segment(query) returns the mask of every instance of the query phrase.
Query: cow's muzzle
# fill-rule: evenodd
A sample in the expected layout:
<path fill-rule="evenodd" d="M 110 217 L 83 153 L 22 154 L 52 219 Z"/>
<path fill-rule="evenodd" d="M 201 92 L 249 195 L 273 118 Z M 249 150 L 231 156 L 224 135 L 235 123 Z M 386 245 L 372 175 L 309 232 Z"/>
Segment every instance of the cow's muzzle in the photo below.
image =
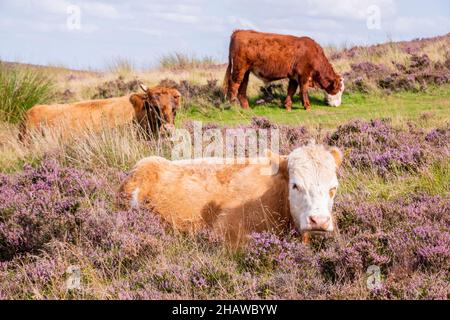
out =
<path fill-rule="evenodd" d="M 171 135 L 174 131 L 175 130 L 175 126 L 172 124 L 166 123 L 161 126 L 161 134 L 166 136 Z"/>
<path fill-rule="evenodd" d="M 326 216 L 325 216 L 314 215 L 309 217 L 308 221 L 309 225 L 309 231 L 319 231 L 323 232 L 332 231 L 332 222 L 330 217 Z"/>

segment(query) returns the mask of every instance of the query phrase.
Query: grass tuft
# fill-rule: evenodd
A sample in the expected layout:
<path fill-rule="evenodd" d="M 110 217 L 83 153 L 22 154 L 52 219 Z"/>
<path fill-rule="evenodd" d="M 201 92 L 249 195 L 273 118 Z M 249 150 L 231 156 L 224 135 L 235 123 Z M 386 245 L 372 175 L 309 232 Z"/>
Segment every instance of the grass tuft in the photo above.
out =
<path fill-rule="evenodd" d="M 53 81 L 39 71 L 28 68 L 16 68 L 0 62 L 0 120 L 13 123 L 19 122 L 26 111 L 33 106 L 40 103 L 44 103 L 50 100 L 53 95 L 54 86 Z"/>
<path fill-rule="evenodd" d="M 194 55 L 189 55 L 184 53 L 176 52 L 169 54 L 163 55 L 159 60 L 159 64 L 161 69 L 168 70 L 187 70 L 199 68 L 208 68 L 218 64 L 211 56 L 206 56 L 199 58 Z"/>

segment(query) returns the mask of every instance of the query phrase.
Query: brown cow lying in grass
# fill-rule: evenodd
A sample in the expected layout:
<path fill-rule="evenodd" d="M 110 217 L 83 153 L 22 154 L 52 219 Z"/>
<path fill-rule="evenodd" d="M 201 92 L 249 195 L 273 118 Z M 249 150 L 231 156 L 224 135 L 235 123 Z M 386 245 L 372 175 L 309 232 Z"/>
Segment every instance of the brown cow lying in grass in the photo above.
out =
<path fill-rule="evenodd" d="M 70 104 L 36 105 L 26 112 L 25 119 L 21 125 L 20 140 L 24 139 L 30 131 L 39 131 L 48 130 L 64 137 L 79 134 L 88 130 L 99 131 L 103 128 L 110 128 L 130 123 L 134 120 L 142 127 L 147 136 L 167 133 L 173 129 L 176 112 L 179 108 L 181 95 L 177 90 L 158 86 L 150 89 L 141 84 L 144 93 L 116 98 L 86 101 Z"/>
<path fill-rule="evenodd" d="M 284 231 L 294 226 L 303 234 L 303 240 L 307 243 L 310 232 L 329 232 L 334 230 L 332 208 L 338 185 L 336 171 L 342 161 L 342 153 L 336 148 L 327 149 L 323 146 L 312 143 L 295 150 L 287 157 L 269 153 L 268 158 L 259 158 L 265 162 L 257 164 L 248 157 L 243 164 L 227 164 L 223 158 L 210 158 L 191 160 L 170 161 L 160 157 L 150 157 L 139 161 L 121 186 L 119 194 L 120 202 L 132 207 L 146 206 L 172 224 L 177 229 L 184 231 L 193 231 L 206 227 L 210 228 L 234 245 L 243 244 L 249 233 L 270 230 L 277 232 Z M 265 174 L 264 169 L 272 168 L 273 174 Z"/>
<path fill-rule="evenodd" d="M 306 110 L 310 110 L 310 103 L 308 95 L 308 87 L 312 84 L 316 84 L 326 92 L 326 99 L 329 105 L 338 107 L 341 103 L 341 97 L 344 90 L 344 82 L 342 77 L 336 73 L 326 57 L 322 48 L 312 38 L 258 32 L 250 30 L 240 30 L 233 32 L 231 38 L 229 52 L 229 62 L 224 82 L 224 86 L 228 97 L 232 102 L 238 100 L 243 108 L 249 108 L 246 92 L 250 73 L 252 73 L 266 83 L 288 78 L 289 82 L 288 93 L 285 103 L 286 110 L 291 110 L 293 96 L 299 86 L 302 103 Z"/>

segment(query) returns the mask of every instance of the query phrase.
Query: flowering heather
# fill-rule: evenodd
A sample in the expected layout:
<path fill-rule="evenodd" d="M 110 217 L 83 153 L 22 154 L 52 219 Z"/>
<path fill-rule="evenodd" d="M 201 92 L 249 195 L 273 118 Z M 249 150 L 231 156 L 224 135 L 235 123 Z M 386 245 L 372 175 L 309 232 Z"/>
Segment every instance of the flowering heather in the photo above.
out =
<path fill-rule="evenodd" d="M 374 199 L 363 184 L 357 192 L 346 191 L 347 177 L 356 170 L 361 173 L 374 172 L 383 176 L 385 185 L 428 167 L 434 161 L 445 161 L 448 157 L 448 127 L 424 131 L 411 126 L 407 129 L 394 129 L 387 120 L 351 121 L 324 138 L 325 142 L 338 145 L 346 154 L 346 163 L 342 168 L 341 187 L 335 202 L 336 234 L 314 236 L 310 245 L 304 245 L 295 231 L 280 235 L 267 232 L 251 234 L 246 246 L 234 252 L 210 231 L 203 230 L 194 236 L 174 231 L 149 210 L 125 210 L 120 207 L 115 192 L 125 173 L 117 170 L 107 173 L 66 167 L 48 157 L 38 164 L 25 166 L 23 171 L 0 176 L 0 298 L 9 299 L 269 299 L 448 299 L 450 295 L 448 281 L 450 266 L 450 195 L 418 192 L 390 197 L 378 196 Z M 278 128 L 283 139 L 282 148 L 287 153 L 311 136 L 305 128 L 277 125 L 264 118 L 254 118 L 252 124 L 241 128 Z M 371 265 L 381 269 L 381 285 L 373 290 L 366 286 L 367 271 Z M 67 289 L 66 283 L 73 265 L 81 270 L 81 288 Z M 209 128 L 221 128 L 215 124 Z"/>
<path fill-rule="evenodd" d="M 390 125 L 389 120 L 375 120 L 368 122 L 359 120 L 355 120 L 339 127 L 335 132 L 328 136 L 326 142 L 343 148 L 348 154 L 348 163 L 354 168 L 358 168 L 363 169 L 372 168 L 381 175 L 386 176 L 399 170 L 403 171 L 414 172 L 428 164 L 438 157 L 445 155 L 443 148 L 437 147 L 448 146 L 449 140 L 444 141 L 442 137 L 448 135 L 448 129 L 443 129 L 435 130 L 427 134 L 413 127 L 409 127 L 408 131 L 396 129 Z M 431 141 L 438 141 L 442 145 L 430 144 Z"/>
<path fill-rule="evenodd" d="M 434 63 L 426 54 L 419 55 L 413 54 L 409 57 L 409 61 L 406 65 L 399 62 L 392 62 L 394 68 L 390 68 L 383 64 L 375 64 L 367 61 L 351 64 L 351 69 L 343 74 L 348 84 L 347 88 L 349 92 L 356 91 L 367 93 L 374 87 L 373 84 L 377 87 L 388 92 L 407 91 L 416 92 L 424 89 L 429 85 L 442 85 L 450 83 L 450 76 L 449 69 L 439 61 Z"/>
<path fill-rule="evenodd" d="M 438 147 L 449 147 L 450 135 L 450 124 L 448 124 L 446 128 L 439 128 L 433 129 L 426 135 L 425 140 L 430 143 Z"/>
<path fill-rule="evenodd" d="M 362 63 L 355 64 L 351 64 L 351 67 L 352 71 L 362 73 L 369 77 L 373 75 L 373 73 L 378 72 L 385 72 L 388 70 L 387 69 L 384 65 L 380 64 L 376 64 L 368 62 L 360 62 Z"/>

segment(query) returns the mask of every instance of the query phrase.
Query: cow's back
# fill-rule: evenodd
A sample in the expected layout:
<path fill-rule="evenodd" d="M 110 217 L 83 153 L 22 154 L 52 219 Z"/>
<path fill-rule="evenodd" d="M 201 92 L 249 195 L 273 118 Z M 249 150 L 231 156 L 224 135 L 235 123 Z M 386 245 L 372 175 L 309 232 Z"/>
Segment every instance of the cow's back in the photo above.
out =
<path fill-rule="evenodd" d="M 28 131 L 44 128 L 52 130 L 57 130 L 65 134 L 76 132 L 81 132 L 88 129 L 96 131 L 104 127 L 112 127 L 130 122 L 132 121 L 134 114 L 134 110 L 129 100 L 129 96 L 124 97 L 98 100 L 92 100 L 68 104 L 41 105 L 37 105 L 28 110 L 25 116 L 24 125 Z"/>

